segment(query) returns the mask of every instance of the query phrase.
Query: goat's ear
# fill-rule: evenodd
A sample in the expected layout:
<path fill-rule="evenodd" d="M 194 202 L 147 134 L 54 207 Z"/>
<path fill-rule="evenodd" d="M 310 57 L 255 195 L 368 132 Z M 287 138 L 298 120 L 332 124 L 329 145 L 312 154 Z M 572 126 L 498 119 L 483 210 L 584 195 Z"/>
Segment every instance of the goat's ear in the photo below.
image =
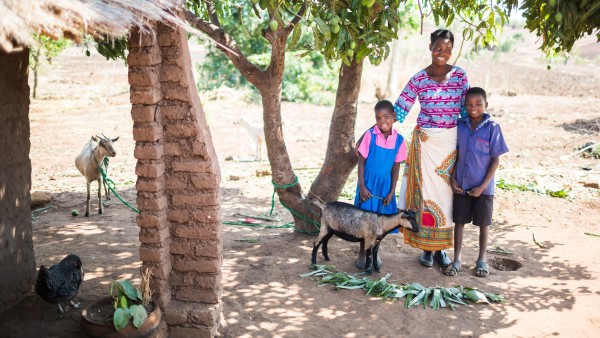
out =
<path fill-rule="evenodd" d="M 91 140 L 95 141 L 93 142 L 98 142 L 98 137 L 93 135 L 91 136 Z"/>
<path fill-rule="evenodd" d="M 113 139 L 111 139 L 112 142 L 116 142 L 119 138 L 119 136 Z"/>

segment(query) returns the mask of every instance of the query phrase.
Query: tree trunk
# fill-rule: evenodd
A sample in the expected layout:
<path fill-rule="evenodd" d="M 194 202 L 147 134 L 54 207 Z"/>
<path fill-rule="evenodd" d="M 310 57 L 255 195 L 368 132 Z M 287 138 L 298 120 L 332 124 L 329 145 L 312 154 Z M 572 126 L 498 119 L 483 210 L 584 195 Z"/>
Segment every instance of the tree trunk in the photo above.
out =
<path fill-rule="evenodd" d="M 38 72 L 37 67 L 33 69 L 34 73 L 34 79 L 32 95 L 33 99 L 35 99 L 37 95 L 37 91 L 38 77 Z"/>
<path fill-rule="evenodd" d="M 304 200 L 301 186 L 299 183 L 292 185 L 296 180 L 296 176 L 293 170 L 282 133 L 281 108 L 281 80 L 274 79 L 261 92 L 263 107 L 263 114 L 265 137 L 265 141 L 267 148 L 269 161 L 272 173 L 272 182 L 279 186 L 293 185 L 286 188 L 278 188 L 274 186 L 281 203 L 296 212 L 296 214 L 292 213 L 294 220 L 296 229 L 300 231 L 317 231 L 316 227 L 310 227 L 310 222 L 306 222 L 302 219 L 303 215 L 307 215 L 307 210 Z"/>
<path fill-rule="evenodd" d="M 386 98 L 391 101 L 396 99 L 391 95 L 395 95 L 398 91 L 399 70 L 400 64 L 399 65 L 400 53 L 400 44 L 399 40 L 394 40 L 392 44 L 390 69 L 388 75 L 385 93 Z"/>
<path fill-rule="evenodd" d="M 363 63 L 353 62 L 350 66 L 342 65 L 340 69 L 339 83 L 336 95 L 336 102 L 331 122 L 327 151 L 324 163 L 319 174 L 311 186 L 310 194 L 316 199 L 325 202 L 337 200 L 349 176 L 358 161 L 355 153 L 354 134 L 358 99 Z M 265 131 L 265 139 L 272 171 L 273 181 L 279 185 L 286 185 L 294 183 L 296 178 L 292 168 L 282 134 L 281 123 L 281 82 L 277 81 L 277 85 L 272 85 L 269 90 L 261 93 L 263 100 Z M 298 184 L 291 187 L 276 189 L 278 196 L 283 204 L 294 211 L 293 215 L 296 229 L 301 231 L 315 232 L 319 229 L 314 225 L 320 221 L 320 208 L 309 199 L 304 198 L 301 186 Z"/>
<path fill-rule="evenodd" d="M 358 161 L 355 150 L 355 138 L 354 138 L 358 99 L 363 63 L 354 61 L 350 66 L 341 65 L 335 106 L 331 121 L 328 144 L 324 163 L 310 190 L 311 194 L 325 202 L 337 200 L 349 176 Z"/>
<path fill-rule="evenodd" d="M 38 44 L 38 45 L 33 57 L 35 66 L 33 68 L 32 66 L 34 73 L 34 81 L 33 86 L 32 97 L 35 99 L 37 95 L 38 75 L 39 61 L 41 50 L 41 44 Z"/>

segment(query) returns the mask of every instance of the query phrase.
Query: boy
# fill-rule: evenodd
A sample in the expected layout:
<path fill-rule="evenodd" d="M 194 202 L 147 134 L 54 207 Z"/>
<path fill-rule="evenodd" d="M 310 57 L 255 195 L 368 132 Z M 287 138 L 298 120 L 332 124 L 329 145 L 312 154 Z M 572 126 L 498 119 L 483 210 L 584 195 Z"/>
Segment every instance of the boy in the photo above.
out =
<path fill-rule="evenodd" d="M 485 111 L 488 105 L 486 93 L 482 88 L 472 87 L 465 94 L 465 107 L 469 116 L 458 120 L 458 140 L 457 147 L 458 155 L 455 168 L 452 177 L 452 189 L 454 193 L 453 208 L 453 217 L 455 225 L 454 239 L 455 259 L 444 272 L 450 276 L 454 276 L 460 271 L 461 263 L 461 251 L 464 225 L 471 222 L 480 229 L 479 244 L 479 255 L 476 262 L 475 272 L 476 276 L 485 277 L 489 276 L 489 267 L 486 261 L 486 252 L 488 236 L 488 232 L 492 219 L 494 185 L 494 175 L 499 165 L 499 156 L 509 151 L 499 125 L 493 121 Z"/>

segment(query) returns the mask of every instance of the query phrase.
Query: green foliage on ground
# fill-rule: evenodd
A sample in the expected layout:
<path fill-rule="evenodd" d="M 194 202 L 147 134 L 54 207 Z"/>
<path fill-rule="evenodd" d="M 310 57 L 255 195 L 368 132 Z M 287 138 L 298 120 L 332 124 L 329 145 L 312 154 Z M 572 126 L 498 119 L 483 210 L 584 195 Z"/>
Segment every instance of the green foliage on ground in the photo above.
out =
<path fill-rule="evenodd" d="M 316 265 L 311 265 L 313 271 L 299 275 L 302 277 L 310 277 L 316 279 L 320 285 L 334 285 L 336 289 L 360 289 L 366 291 L 366 295 L 372 295 L 377 297 L 381 297 L 383 301 L 390 300 L 399 300 L 404 298 L 404 304 L 405 308 L 422 305 L 426 309 L 430 307 L 435 310 L 442 308 L 447 308 L 454 310 L 461 305 L 467 306 L 467 303 L 485 303 L 490 304 L 491 302 L 504 303 L 504 297 L 500 294 L 496 294 L 483 291 L 473 288 L 464 287 L 459 285 L 450 288 L 440 287 L 427 287 L 415 282 L 408 284 L 400 284 L 388 283 L 391 273 L 379 279 L 371 279 L 367 277 L 357 277 L 357 275 L 350 275 L 345 272 L 336 272 L 334 266 Z"/>
<path fill-rule="evenodd" d="M 508 182 L 501 178 L 496 182 L 496 186 L 501 189 L 505 190 L 522 191 L 531 191 L 541 195 L 543 194 L 559 198 L 568 198 L 570 190 L 562 188 L 558 190 L 546 189 L 535 184 L 531 182 L 521 183 L 512 183 Z"/>

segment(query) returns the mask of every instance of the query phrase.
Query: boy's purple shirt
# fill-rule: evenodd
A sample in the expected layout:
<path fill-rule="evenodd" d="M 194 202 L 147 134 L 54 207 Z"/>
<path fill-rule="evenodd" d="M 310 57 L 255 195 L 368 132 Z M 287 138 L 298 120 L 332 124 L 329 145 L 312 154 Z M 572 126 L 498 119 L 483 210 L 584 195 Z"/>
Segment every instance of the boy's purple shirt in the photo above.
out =
<path fill-rule="evenodd" d="M 457 181 L 462 190 L 467 191 L 480 185 L 485 178 L 492 159 L 508 152 L 508 148 L 505 142 L 500 126 L 492 120 L 489 114 L 484 113 L 482 122 L 471 133 L 471 123 L 469 117 L 459 119 L 457 128 L 458 130 L 458 141 L 457 145 L 458 155 L 458 160 L 455 167 Z M 493 195 L 495 183 L 493 178 L 481 194 L 483 195 Z"/>

